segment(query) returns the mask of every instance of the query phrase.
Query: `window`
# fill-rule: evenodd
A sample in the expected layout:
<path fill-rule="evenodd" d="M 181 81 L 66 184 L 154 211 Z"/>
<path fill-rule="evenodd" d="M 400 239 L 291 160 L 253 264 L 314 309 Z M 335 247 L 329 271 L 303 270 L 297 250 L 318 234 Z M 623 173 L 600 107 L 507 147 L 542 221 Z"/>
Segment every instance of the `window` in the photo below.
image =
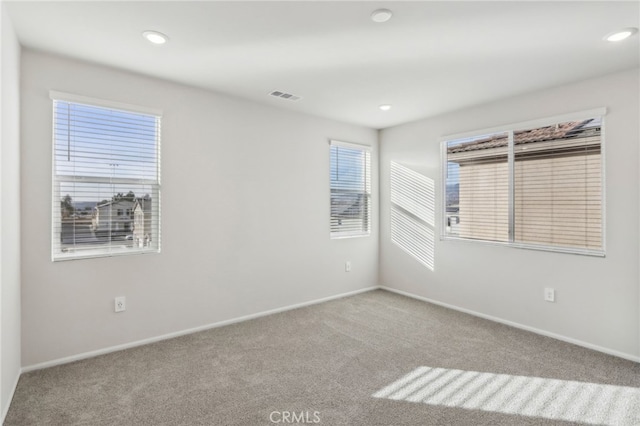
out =
<path fill-rule="evenodd" d="M 604 256 L 603 215 L 603 189 L 602 126 L 604 110 L 598 115 L 590 115 L 584 118 L 553 122 L 542 126 L 516 126 L 512 129 L 483 135 L 448 140 L 442 145 L 445 160 L 443 237 L 499 242 L 516 246 Z"/>
<path fill-rule="evenodd" d="M 156 112 L 151 113 L 138 108 L 53 92 L 53 167 L 52 260 L 60 260 L 150 252 L 160 252 L 160 115 Z"/>
<path fill-rule="evenodd" d="M 330 234 L 332 238 L 363 236 L 370 234 L 371 189 L 371 173 L 370 148 L 366 146 L 335 141 L 330 141 L 330 202 L 331 206 L 330 217 Z"/>

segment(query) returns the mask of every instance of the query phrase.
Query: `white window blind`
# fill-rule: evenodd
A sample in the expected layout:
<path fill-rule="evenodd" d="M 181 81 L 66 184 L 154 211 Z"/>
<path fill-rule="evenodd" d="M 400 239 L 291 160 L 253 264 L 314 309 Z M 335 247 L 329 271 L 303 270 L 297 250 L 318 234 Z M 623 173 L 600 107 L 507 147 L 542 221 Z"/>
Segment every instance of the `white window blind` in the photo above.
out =
<path fill-rule="evenodd" d="M 519 242 L 582 248 L 598 250 L 602 249 L 602 196 L 601 119 L 562 123 L 543 129 L 528 129 L 515 132 L 514 195 L 515 232 L 514 241 Z"/>
<path fill-rule="evenodd" d="M 479 137 L 453 141 L 448 144 L 447 180 L 447 231 L 462 238 L 496 241 L 508 241 L 509 220 L 508 209 L 508 177 L 507 144 L 508 136 L 505 132 Z M 492 148 L 483 148 L 479 143 L 484 143 Z"/>
<path fill-rule="evenodd" d="M 160 248 L 160 116 L 156 115 L 53 98 L 53 153 L 52 259 L 59 260 L 150 252 L 158 252 Z"/>
<path fill-rule="evenodd" d="M 603 230 L 603 202 L 602 117 L 595 117 L 558 122 L 549 125 L 526 127 L 492 134 L 447 141 L 444 145 L 446 159 L 445 216 L 446 220 L 444 236 L 490 241 L 497 241 L 519 246 L 598 255 L 604 255 Z"/>
<path fill-rule="evenodd" d="M 330 141 L 330 203 L 331 207 L 330 216 L 330 234 L 332 238 L 370 235 L 371 187 L 371 158 L 370 147 L 335 141 Z"/>

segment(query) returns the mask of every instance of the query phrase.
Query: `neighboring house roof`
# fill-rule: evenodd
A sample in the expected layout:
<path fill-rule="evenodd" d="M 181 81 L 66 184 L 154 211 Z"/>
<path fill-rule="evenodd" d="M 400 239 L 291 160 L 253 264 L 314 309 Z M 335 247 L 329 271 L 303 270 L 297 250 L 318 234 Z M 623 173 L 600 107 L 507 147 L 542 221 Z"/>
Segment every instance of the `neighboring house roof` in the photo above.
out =
<path fill-rule="evenodd" d="M 348 194 L 350 195 L 335 196 L 332 201 L 331 206 L 331 216 L 335 217 L 348 218 L 358 217 L 362 216 L 364 204 L 366 201 L 363 194 Z"/>
<path fill-rule="evenodd" d="M 150 213 L 152 209 L 152 202 L 151 198 L 136 198 L 133 208 L 135 210 L 136 207 L 139 206 L 142 208 L 143 212 L 148 213 Z"/>
<path fill-rule="evenodd" d="M 523 144 L 555 140 L 572 138 L 580 136 L 587 136 L 590 131 L 595 135 L 599 134 L 600 130 L 600 125 L 599 120 L 593 119 L 567 122 L 555 125 L 537 128 L 530 130 L 514 131 L 514 144 Z M 506 147 L 508 143 L 507 134 L 500 134 L 481 139 L 477 139 L 467 143 L 462 143 L 448 147 L 448 153 L 457 153 L 502 147 Z"/>
<path fill-rule="evenodd" d="M 151 198 L 142 198 L 138 197 L 133 200 L 127 199 L 120 199 L 115 201 L 111 200 L 101 204 L 96 205 L 96 208 L 102 208 L 110 206 L 130 208 L 135 208 L 136 204 L 141 205 L 145 212 L 151 211 L 152 206 L 152 202 Z"/>
<path fill-rule="evenodd" d="M 134 205 L 134 201 L 127 199 L 118 199 L 120 200 L 112 201 L 108 201 L 104 203 L 96 205 L 96 208 L 101 208 L 111 206 L 125 206 L 128 208 L 132 207 Z"/>

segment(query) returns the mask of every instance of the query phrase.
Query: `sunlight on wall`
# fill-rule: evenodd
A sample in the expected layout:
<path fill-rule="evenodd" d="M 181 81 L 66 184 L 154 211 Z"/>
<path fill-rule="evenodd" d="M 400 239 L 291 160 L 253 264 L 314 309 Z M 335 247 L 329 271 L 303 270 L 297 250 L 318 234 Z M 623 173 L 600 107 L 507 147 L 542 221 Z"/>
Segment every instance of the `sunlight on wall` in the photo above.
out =
<path fill-rule="evenodd" d="M 391 202 L 398 206 L 425 222 L 432 227 L 434 226 L 435 210 L 435 186 L 433 180 L 414 171 L 395 162 L 391 161 Z"/>
<path fill-rule="evenodd" d="M 435 186 L 433 180 L 392 161 L 391 166 L 391 238 L 392 242 L 430 269 L 434 270 L 434 233 L 433 229 L 435 220 Z"/>
<path fill-rule="evenodd" d="M 391 210 L 391 241 L 397 245 L 414 258 L 432 270 L 434 270 L 434 232 L 430 229 L 422 222 L 405 213 L 404 211 L 392 205 Z"/>
<path fill-rule="evenodd" d="M 373 397 L 467 409 L 585 423 L 591 424 L 619 426 L 628 425 L 640 425 L 640 389 L 628 387 L 533 377 L 517 376 L 440 368 L 423 367 L 418 368 L 372 395 Z"/>

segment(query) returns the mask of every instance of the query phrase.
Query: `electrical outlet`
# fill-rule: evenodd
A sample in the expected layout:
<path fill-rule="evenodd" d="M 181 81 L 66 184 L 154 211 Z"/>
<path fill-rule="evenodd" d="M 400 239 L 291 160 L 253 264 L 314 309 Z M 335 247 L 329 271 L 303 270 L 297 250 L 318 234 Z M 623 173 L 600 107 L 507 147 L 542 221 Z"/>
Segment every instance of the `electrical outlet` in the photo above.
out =
<path fill-rule="evenodd" d="M 544 291 L 544 300 L 550 302 L 555 302 L 555 290 L 552 288 L 545 288 Z"/>
<path fill-rule="evenodd" d="M 351 270 L 351 263 L 350 261 L 346 261 L 345 264 L 345 272 L 350 272 Z"/>
<path fill-rule="evenodd" d="M 115 297 L 115 304 L 114 308 L 115 312 L 121 312 L 126 310 L 126 298 L 123 296 L 119 297 Z"/>

